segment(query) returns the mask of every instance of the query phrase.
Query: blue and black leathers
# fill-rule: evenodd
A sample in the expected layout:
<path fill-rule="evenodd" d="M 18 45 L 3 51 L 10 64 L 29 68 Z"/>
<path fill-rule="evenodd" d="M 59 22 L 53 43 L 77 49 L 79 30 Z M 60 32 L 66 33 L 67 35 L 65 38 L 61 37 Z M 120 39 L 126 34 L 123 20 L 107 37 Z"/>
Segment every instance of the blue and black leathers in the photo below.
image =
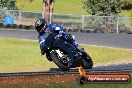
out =
<path fill-rule="evenodd" d="M 51 32 L 55 32 L 56 34 L 55 33 L 56 37 L 60 37 L 60 36 L 64 35 L 65 39 L 65 40 L 74 45 L 77 46 L 77 45 L 76 41 L 72 38 L 69 38 L 72 36 L 66 32 L 65 28 L 56 24 L 50 24 L 48 25 L 47 26 L 47 27 L 45 31 L 46 32 L 44 32 L 40 34 L 39 33 L 38 39 L 40 44 L 41 54 L 44 55 L 46 50 L 47 50 L 47 45 L 46 40 L 49 36 Z"/>

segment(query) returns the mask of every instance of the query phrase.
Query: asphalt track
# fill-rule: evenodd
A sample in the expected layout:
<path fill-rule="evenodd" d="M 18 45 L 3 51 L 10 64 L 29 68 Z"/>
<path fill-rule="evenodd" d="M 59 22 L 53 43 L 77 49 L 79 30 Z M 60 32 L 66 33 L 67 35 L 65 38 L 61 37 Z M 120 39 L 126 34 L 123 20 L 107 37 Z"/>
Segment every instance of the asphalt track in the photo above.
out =
<path fill-rule="evenodd" d="M 97 45 L 102 46 L 106 46 L 110 47 L 121 48 L 132 49 L 132 34 L 119 34 L 107 33 L 109 34 L 95 33 L 96 34 L 92 33 L 85 33 L 75 32 L 71 32 L 71 34 L 75 35 L 76 39 L 79 44 Z M 4 29 L 0 30 L 0 37 L 16 38 L 25 39 L 37 40 L 37 35 L 38 35 L 36 31 L 29 31 L 18 29 L 20 30 L 2 30 Z M 93 70 L 117 70 L 132 69 L 132 62 L 128 62 L 130 63 L 124 63 L 112 65 L 104 66 L 97 66 L 93 67 Z"/>
<path fill-rule="evenodd" d="M 87 33 L 73 32 L 69 32 L 74 35 L 75 35 L 75 38 L 79 44 L 97 45 L 101 46 L 105 46 L 112 47 L 121 48 L 132 49 L 132 34 L 121 34 L 107 33 L 109 34 L 105 33 L 106 34 L 100 33 Z M 37 35 L 38 35 L 36 31 L 27 31 L 20 29 L 18 30 L 0 30 L 0 37 L 18 38 L 24 39 L 28 39 L 37 40 Z"/>

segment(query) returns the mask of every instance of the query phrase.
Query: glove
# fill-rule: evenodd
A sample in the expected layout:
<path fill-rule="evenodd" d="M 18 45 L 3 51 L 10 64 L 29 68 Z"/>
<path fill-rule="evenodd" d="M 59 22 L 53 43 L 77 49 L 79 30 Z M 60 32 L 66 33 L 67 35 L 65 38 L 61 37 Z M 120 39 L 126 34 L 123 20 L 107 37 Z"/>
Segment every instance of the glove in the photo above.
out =
<path fill-rule="evenodd" d="M 41 55 L 44 55 L 45 54 L 47 50 L 46 46 L 44 42 L 43 41 L 40 45 Z"/>

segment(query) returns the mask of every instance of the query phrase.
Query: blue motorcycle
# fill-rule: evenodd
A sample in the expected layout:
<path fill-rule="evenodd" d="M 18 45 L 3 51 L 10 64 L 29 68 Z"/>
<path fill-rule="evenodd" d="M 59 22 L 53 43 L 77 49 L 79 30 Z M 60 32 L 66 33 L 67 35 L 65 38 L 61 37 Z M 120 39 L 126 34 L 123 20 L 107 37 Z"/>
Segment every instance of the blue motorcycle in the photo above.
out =
<path fill-rule="evenodd" d="M 89 53 L 87 53 L 83 50 L 85 49 L 79 48 L 75 45 L 76 44 L 68 41 L 72 39 L 73 39 L 73 35 L 72 37 L 71 34 L 66 34 L 68 35 L 63 34 L 60 36 L 59 34 L 59 36 L 52 32 L 48 34 L 50 35 L 46 38 L 45 42 L 47 46 L 46 55 L 46 56 L 49 61 L 53 61 L 58 67 L 65 71 L 70 70 L 68 69 L 73 68 L 81 66 L 86 69 L 91 69 L 93 65 L 93 62 L 91 58 L 88 54 Z"/>

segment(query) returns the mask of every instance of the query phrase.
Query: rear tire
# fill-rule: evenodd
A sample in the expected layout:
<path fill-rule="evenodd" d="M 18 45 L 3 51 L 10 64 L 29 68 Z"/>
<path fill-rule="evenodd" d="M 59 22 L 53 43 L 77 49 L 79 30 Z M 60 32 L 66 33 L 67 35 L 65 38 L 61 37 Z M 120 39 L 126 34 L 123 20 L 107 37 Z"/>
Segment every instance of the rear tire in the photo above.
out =
<path fill-rule="evenodd" d="M 50 55 L 54 63 L 60 68 L 64 71 L 66 71 L 70 69 L 70 67 L 60 62 L 61 61 L 57 58 L 59 57 L 57 56 L 55 51 L 52 51 Z"/>
<path fill-rule="evenodd" d="M 82 62 L 82 67 L 85 69 L 91 69 L 93 65 L 93 62 L 91 58 L 89 59 L 83 59 Z"/>

